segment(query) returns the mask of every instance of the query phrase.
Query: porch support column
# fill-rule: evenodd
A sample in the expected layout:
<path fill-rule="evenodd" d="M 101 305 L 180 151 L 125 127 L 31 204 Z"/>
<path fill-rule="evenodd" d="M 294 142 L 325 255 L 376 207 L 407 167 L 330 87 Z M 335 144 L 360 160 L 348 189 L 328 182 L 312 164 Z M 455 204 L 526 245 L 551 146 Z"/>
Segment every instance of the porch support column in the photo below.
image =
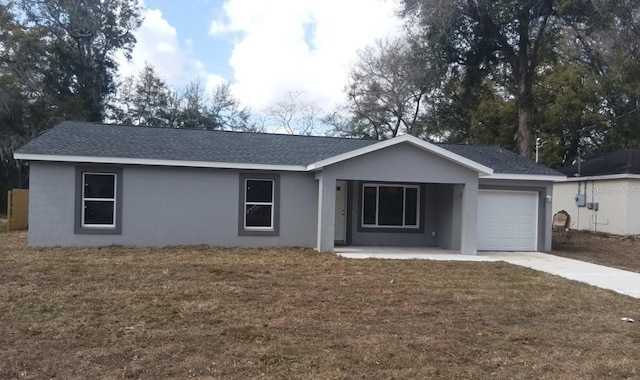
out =
<path fill-rule="evenodd" d="M 322 171 L 315 176 L 318 180 L 318 217 L 317 244 L 316 249 L 320 252 L 334 252 L 335 207 L 336 189 L 336 179 L 325 175 Z"/>
<path fill-rule="evenodd" d="M 462 205 L 461 209 L 462 214 L 461 233 L 461 245 L 460 249 L 462 254 L 474 255 L 477 254 L 477 209 L 478 181 L 477 178 L 474 182 L 464 184 L 462 191 Z"/>

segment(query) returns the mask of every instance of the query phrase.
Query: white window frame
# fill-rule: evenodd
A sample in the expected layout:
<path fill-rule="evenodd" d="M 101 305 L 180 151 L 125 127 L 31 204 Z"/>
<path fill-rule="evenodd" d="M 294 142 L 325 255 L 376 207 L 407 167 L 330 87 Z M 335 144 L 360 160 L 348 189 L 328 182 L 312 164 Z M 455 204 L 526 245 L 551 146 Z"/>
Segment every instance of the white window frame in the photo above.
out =
<path fill-rule="evenodd" d="M 118 177 L 116 172 L 96 172 L 89 171 L 85 172 L 82 172 L 81 195 L 81 228 L 115 228 L 117 221 L 117 201 Z M 97 198 L 85 197 L 86 175 L 94 175 L 113 176 L 114 178 L 113 198 Z M 88 201 L 109 202 L 113 202 L 113 224 L 91 224 L 85 223 L 85 218 L 86 202 Z"/>
<path fill-rule="evenodd" d="M 275 226 L 275 179 L 269 178 L 252 178 L 248 177 L 244 179 L 244 192 L 243 225 L 244 230 L 251 231 L 275 231 Z M 249 181 L 271 182 L 271 202 L 251 202 L 247 200 L 247 189 Z M 271 206 L 270 226 L 266 227 L 258 226 L 247 226 L 247 206 Z"/>
<path fill-rule="evenodd" d="M 397 229 L 420 229 L 420 185 L 413 185 L 389 183 L 365 183 L 362 185 L 361 198 L 361 227 L 364 228 Z M 403 188 L 403 203 L 402 208 L 403 212 L 402 225 L 395 226 L 391 225 L 379 225 L 379 213 L 380 187 L 394 187 Z M 375 219 L 375 224 L 365 224 L 364 211 L 365 213 L 365 195 L 364 197 L 365 188 L 376 188 Z M 417 190 L 416 211 L 416 225 L 405 225 L 406 217 L 406 190 L 409 188 Z"/>

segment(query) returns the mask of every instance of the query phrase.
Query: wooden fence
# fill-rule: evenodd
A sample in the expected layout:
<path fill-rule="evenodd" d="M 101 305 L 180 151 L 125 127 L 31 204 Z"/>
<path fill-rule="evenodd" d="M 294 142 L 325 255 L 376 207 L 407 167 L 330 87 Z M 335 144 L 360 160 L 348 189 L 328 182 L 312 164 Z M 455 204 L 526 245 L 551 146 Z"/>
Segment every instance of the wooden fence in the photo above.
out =
<path fill-rule="evenodd" d="M 8 192 L 7 216 L 8 220 L 7 231 L 13 231 L 26 230 L 28 227 L 28 209 L 29 191 L 26 189 L 13 189 Z"/>

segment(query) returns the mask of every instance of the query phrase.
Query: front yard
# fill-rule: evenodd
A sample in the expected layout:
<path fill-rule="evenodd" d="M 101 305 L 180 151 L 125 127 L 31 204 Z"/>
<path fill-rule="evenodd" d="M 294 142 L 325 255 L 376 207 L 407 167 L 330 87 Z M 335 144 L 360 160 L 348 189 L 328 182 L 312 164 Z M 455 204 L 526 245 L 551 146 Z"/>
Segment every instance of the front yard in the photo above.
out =
<path fill-rule="evenodd" d="M 636 378 L 640 376 L 640 324 L 621 322 L 620 317 L 640 318 L 640 300 L 503 263 L 477 263 L 412 261 L 350 260 L 302 249 L 254 250 L 189 247 L 154 249 L 123 248 L 34 250 L 25 247 L 26 233 L 0 233 L 0 378 L 219 378 L 230 379 L 267 378 L 319 379 L 382 378 L 470 378 L 569 379 Z"/>
<path fill-rule="evenodd" d="M 571 231 L 553 232 L 553 249 L 552 254 L 565 257 L 640 273 L 640 240 L 638 237 L 613 235 L 583 231 L 571 230 Z"/>

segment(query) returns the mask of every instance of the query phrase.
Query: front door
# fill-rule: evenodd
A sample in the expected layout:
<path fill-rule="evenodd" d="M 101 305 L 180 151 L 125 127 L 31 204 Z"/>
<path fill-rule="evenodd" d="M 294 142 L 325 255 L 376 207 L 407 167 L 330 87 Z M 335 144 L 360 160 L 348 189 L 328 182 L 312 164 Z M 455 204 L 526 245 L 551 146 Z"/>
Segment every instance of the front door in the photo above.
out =
<path fill-rule="evenodd" d="M 338 180 L 336 183 L 336 191 L 335 214 L 334 239 L 337 242 L 346 242 L 346 229 L 347 225 L 346 216 L 347 194 L 347 182 Z"/>

